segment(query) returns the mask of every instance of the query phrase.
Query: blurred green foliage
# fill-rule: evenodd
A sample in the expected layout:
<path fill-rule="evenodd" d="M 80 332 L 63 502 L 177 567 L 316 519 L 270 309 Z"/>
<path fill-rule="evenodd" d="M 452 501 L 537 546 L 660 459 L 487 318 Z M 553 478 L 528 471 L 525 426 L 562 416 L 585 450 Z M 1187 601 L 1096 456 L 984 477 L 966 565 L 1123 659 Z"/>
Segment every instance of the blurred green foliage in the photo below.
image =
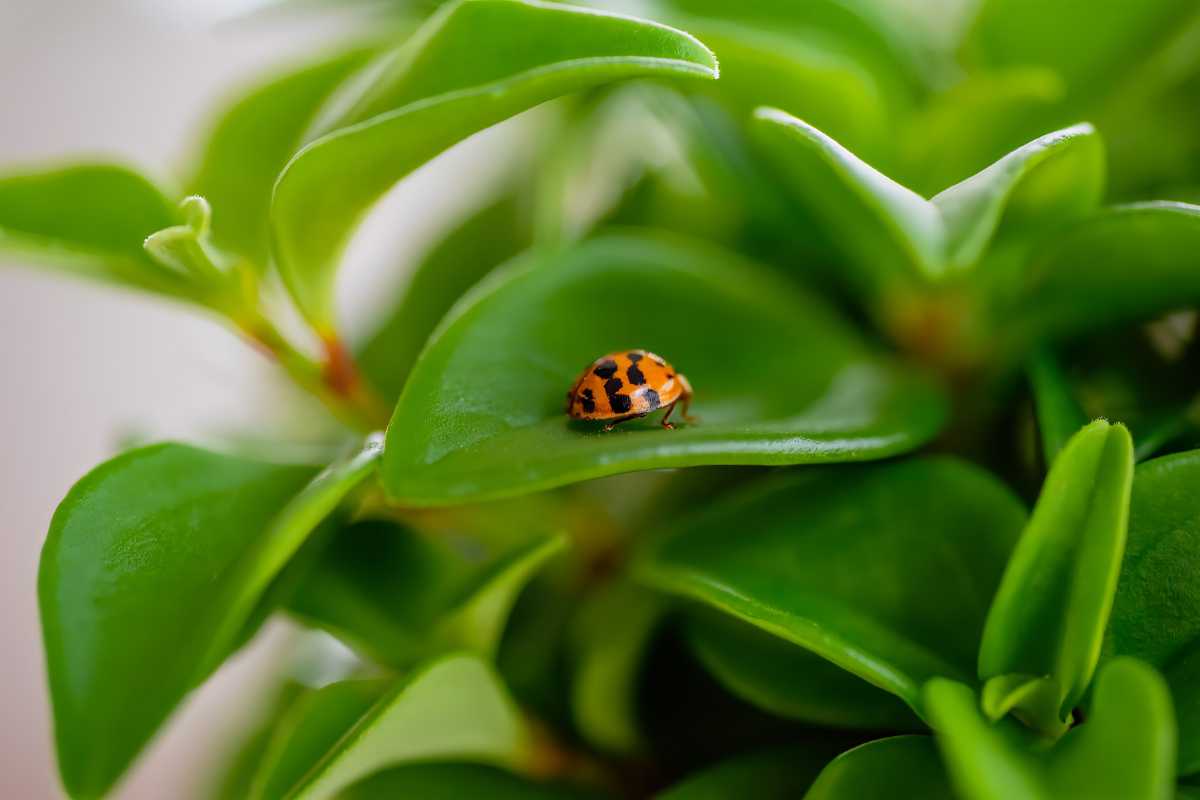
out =
<path fill-rule="evenodd" d="M 274 612 L 329 633 L 354 652 L 353 666 L 331 683 L 287 686 L 215 784 L 221 797 L 737 797 L 1163 800 L 1200 793 L 1200 456 L 1200 343 L 1200 11 L 1194 0 L 943 0 L 660 0 L 632 10 L 526 0 L 387 3 L 346 1 L 363 33 L 302 66 L 267 77 L 216 114 L 175 194 L 124 166 L 93 163 L 15 171 L 0 179 L 0 246 L 31 260 L 191 304 L 227 323 L 329 407 L 345 457 L 326 467 L 282 464 L 285 441 L 251 459 L 170 443 L 124 453 L 83 478 L 58 508 L 42 557 L 39 590 L 61 776 L 71 796 L 106 795 L 175 707 Z M 479 131 L 545 103 L 550 108 L 519 120 L 527 147 L 494 155 L 512 165 L 413 265 L 371 334 L 347 338 L 335 291 L 344 247 L 380 196 L 435 156 Z M 563 394 L 596 357 L 633 348 L 655 350 L 690 377 L 695 418 L 668 432 L 648 418 L 609 431 L 565 415 Z M 276 13 L 304 13 L 313 3 L 278 2 Z"/>

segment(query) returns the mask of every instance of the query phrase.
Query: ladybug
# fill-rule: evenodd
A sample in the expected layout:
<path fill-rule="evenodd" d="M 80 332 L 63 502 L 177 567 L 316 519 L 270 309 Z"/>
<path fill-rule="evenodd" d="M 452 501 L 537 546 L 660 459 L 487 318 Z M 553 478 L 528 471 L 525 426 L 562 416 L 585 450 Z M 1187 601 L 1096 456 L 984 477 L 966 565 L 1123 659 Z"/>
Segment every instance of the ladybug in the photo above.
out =
<path fill-rule="evenodd" d="M 636 349 L 611 353 L 598 359 L 583 371 L 567 395 L 567 415 L 576 419 L 608 421 L 603 430 L 611 431 L 615 425 L 628 420 L 643 417 L 660 408 L 668 409 L 661 422 L 664 428 L 673 429 L 674 425 L 668 421 L 677 403 L 683 402 L 683 417 L 690 421 L 687 413 L 693 392 L 686 378 L 660 356 L 645 350 Z"/>

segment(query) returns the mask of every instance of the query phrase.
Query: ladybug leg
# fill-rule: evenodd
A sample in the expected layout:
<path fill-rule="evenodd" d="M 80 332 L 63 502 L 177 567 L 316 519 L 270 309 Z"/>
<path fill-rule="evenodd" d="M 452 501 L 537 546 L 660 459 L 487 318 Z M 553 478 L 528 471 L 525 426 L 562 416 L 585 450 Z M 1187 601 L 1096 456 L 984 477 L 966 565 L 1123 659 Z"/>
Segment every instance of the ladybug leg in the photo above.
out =
<path fill-rule="evenodd" d="M 680 374 L 676 376 L 681 385 L 683 391 L 676 402 L 682 402 L 683 407 L 681 411 L 684 420 L 690 423 L 697 420 L 689 414 L 690 404 L 693 397 L 693 391 L 691 386 L 686 377 Z"/>
<path fill-rule="evenodd" d="M 668 407 L 661 421 L 662 427 L 666 429 L 673 429 L 675 428 L 674 424 L 670 423 L 669 419 L 679 401 L 678 399 L 672 402 Z"/>
<path fill-rule="evenodd" d="M 617 425 L 630 420 L 640 418 L 645 416 L 645 414 L 638 413 L 640 414 L 632 414 L 622 417 L 617 418 L 612 420 L 601 429 L 605 432 L 611 432 L 615 427 Z"/>

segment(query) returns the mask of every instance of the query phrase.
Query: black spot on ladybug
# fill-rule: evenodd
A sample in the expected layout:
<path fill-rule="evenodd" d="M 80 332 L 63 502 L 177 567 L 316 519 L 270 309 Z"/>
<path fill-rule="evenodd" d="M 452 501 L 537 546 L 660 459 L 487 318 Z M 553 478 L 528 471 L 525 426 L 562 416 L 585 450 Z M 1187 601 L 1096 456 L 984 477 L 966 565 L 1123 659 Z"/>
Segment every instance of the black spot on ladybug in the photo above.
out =
<path fill-rule="evenodd" d="M 648 404 L 648 411 L 654 410 L 660 407 L 661 403 L 659 395 L 654 389 L 647 388 L 642 391 L 642 395 Z"/>
<path fill-rule="evenodd" d="M 586 413 L 594 413 L 596 406 L 593 391 L 589 388 L 585 388 L 580 395 L 580 402 L 583 408 Z"/>
<path fill-rule="evenodd" d="M 616 374 L 618 367 L 615 361 L 611 359 L 607 359 L 593 368 L 593 374 L 603 379 L 607 379 L 611 378 Z"/>
<path fill-rule="evenodd" d="M 643 385 L 646 381 L 643 373 L 641 372 L 636 363 L 631 363 L 626 372 L 628 380 L 631 385 Z"/>
<path fill-rule="evenodd" d="M 627 355 L 628 359 L 636 364 L 636 362 L 643 358 L 643 354 L 636 352 L 628 352 Z"/>
<path fill-rule="evenodd" d="M 618 413 L 623 413 L 630 410 L 632 406 L 631 398 L 627 395 L 617 394 L 624 384 L 621 379 L 613 377 L 606 381 L 604 387 L 610 406 L 613 412 Z"/>

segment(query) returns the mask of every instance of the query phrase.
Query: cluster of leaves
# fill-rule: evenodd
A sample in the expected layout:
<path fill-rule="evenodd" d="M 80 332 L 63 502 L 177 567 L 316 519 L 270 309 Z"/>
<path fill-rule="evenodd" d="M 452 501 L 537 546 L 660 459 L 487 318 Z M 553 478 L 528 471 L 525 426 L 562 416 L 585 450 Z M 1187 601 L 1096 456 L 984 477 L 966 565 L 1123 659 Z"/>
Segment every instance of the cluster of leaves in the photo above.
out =
<path fill-rule="evenodd" d="M 343 422 L 344 454 L 328 465 L 291 464 L 169 443 L 128 451 L 84 476 L 58 508 L 42 555 L 39 589 L 60 771 L 72 797 L 104 796 L 181 701 L 277 612 L 334 635 L 359 655 L 356 669 L 323 687 L 290 683 L 219 783 L 223 797 L 282 797 L 729 797 L 1171 798 L 1200 796 L 1200 455 L 1195 307 L 1200 297 L 1200 181 L 1200 11 L 1188 0 L 1111 3 L 985 0 L 968 25 L 947 34 L 881 0 L 667 0 L 646 12 L 667 24 L 538 0 L 459 0 L 428 12 L 383 13 L 369 38 L 255 88 L 221 115 L 178 193 L 112 164 L 84 164 L 0 178 L 0 245 L 41 261 L 204 308 L 258 346 Z M 377 199 L 414 169 L 481 129 L 567 94 L 543 120 L 546 146 L 417 263 L 394 309 L 366 342 L 346 342 L 334 305 L 336 273 L 346 242 Z M 700 421 L 667 434 L 649 420 L 605 433 L 562 414 L 562 395 L 584 363 L 622 347 L 650 347 L 688 372 Z M 305 326 L 283 333 L 275 277 Z"/>

